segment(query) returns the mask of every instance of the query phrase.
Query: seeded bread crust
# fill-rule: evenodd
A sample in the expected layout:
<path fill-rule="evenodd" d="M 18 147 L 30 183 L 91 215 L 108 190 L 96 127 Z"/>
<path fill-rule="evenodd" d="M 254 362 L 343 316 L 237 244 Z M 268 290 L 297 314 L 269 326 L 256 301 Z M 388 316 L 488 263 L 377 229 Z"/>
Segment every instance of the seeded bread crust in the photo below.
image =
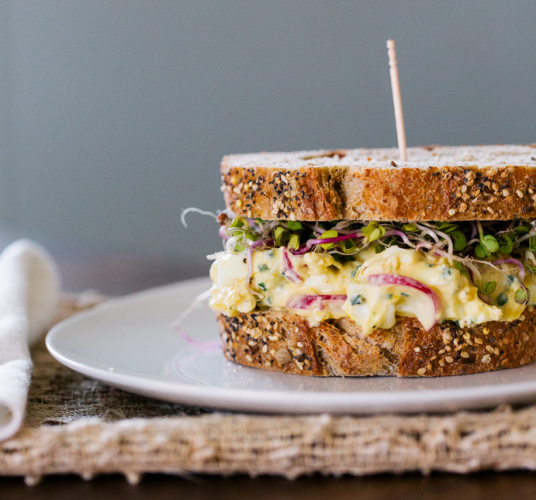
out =
<path fill-rule="evenodd" d="M 427 332 L 416 318 L 399 318 L 395 326 L 388 330 L 378 329 L 369 336 L 362 335 L 360 328 L 349 318 L 325 321 L 317 327 L 310 327 L 307 321 L 297 315 L 275 311 L 261 311 L 230 317 L 218 314 L 224 354 L 228 360 L 247 366 L 272 371 L 313 376 L 372 376 L 376 375 L 406 377 L 463 375 L 521 366 L 536 360 L 536 311 L 532 308 L 524 313 L 524 319 L 512 322 L 489 322 L 475 327 L 462 329 L 451 321 L 436 326 Z"/>
<path fill-rule="evenodd" d="M 233 155 L 224 157 L 221 164 L 222 186 L 227 208 L 241 216 L 275 220 L 325 221 L 330 220 L 425 221 L 502 220 L 536 218 L 536 144 L 459 147 L 432 146 L 408 149 L 409 162 L 399 162 L 397 149 L 367 149 Z"/>

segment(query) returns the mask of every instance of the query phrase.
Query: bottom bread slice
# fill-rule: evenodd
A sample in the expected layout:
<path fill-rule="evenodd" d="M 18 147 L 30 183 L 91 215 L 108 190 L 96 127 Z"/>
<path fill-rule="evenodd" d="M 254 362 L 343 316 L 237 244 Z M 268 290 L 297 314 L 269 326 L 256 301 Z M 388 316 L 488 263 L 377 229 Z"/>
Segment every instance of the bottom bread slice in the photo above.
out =
<path fill-rule="evenodd" d="M 324 321 L 319 326 L 311 327 L 306 320 L 297 315 L 278 311 L 257 311 L 232 317 L 218 314 L 225 358 L 242 365 L 273 371 L 313 376 L 371 376 L 376 375 L 405 377 L 420 376 L 444 376 L 470 374 L 521 366 L 536 359 L 536 311 L 530 306 L 518 320 L 513 322 L 490 322 L 468 328 L 461 328 L 451 321 L 436 325 L 427 332 L 416 318 L 399 318 L 394 327 L 387 330 L 379 329 L 368 336 L 363 335 L 359 326 L 348 318 Z"/>

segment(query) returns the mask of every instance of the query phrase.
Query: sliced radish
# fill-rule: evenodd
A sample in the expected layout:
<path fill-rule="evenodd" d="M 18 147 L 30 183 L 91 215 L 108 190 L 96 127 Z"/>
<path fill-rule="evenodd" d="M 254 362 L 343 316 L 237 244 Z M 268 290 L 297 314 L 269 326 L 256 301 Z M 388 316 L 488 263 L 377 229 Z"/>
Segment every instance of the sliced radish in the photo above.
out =
<path fill-rule="evenodd" d="M 190 344 L 203 349 L 207 350 L 216 349 L 221 347 L 221 341 L 211 341 L 207 342 L 203 341 L 199 341 L 195 339 L 189 335 L 180 327 L 176 325 L 175 329 L 184 340 Z"/>
<path fill-rule="evenodd" d="M 324 307 L 324 302 L 340 302 L 340 304 L 336 304 L 336 307 L 342 307 L 342 305 L 347 299 L 347 295 L 313 295 L 315 294 L 303 295 L 295 295 L 290 298 L 286 305 L 287 309 L 314 309 L 316 308 L 322 310 Z"/>
<path fill-rule="evenodd" d="M 285 246 L 282 250 L 282 273 L 287 279 L 293 283 L 299 283 L 303 281 L 299 274 L 295 270 L 288 251 Z"/>
<path fill-rule="evenodd" d="M 419 319 L 424 328 L 428 331 L 439 321 L 440 316 L 441 302 L 439 297 L 435 291 L 421 282 L 409 277 L 395 274 L 375 274 L 368 276 L 368 284 L 375 286 L 383 286 L 387 285 L 402 286 L 414 289 L 420 292 L 428 298 L 432 303 L 434 312 L 432 321 L 426 321 L 424 317 Z"/>

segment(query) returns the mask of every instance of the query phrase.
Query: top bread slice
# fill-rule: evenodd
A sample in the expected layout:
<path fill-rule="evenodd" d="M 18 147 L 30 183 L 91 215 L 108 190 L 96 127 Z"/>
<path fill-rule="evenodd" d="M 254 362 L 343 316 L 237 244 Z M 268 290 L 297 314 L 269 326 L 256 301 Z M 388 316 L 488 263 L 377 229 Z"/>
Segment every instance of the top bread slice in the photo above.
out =
<path fill-rule="evenodd" d="M 504 220 L 536 218 L 536 144 L 514 145 L 462 146 L 458 147 L 434 146 L 407 148 L 408 161 L 400 162 L 397 149 L 374 149 L 330 150 L 232 155 L 224 157 L 221 164 L 222 186 L 227 208 L 238 215 L 269 220 L 325 221 L 332 220 L 427 221 Z"/>

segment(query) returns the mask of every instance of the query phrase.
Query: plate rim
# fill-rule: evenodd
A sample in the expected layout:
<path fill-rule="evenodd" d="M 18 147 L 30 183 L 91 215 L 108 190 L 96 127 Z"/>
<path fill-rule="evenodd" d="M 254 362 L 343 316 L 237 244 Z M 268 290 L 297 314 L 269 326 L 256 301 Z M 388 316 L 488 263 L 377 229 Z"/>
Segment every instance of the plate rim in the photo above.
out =
<path fill-rule="evenodd" d="M 410 389 L 406 391 L 301 391 L 259 390 L 238 388 L 224 388 L 163 380 L 148 376 L 111 372 L 107 369 L 85 364 L 64 354 L 56 344 L 64 329 L 73 324 L 98 315 L 102 312 L 133 301 L 167 292 L 178 291 L 204 282 L 211 283 L 207 277 L 200 277 L 151 288 L 109 300 L 88 311 L 84 311 L 68 318 L 55 325 L 47 334 L 45 344 L 51 355 L 60 363 L 75 371 L 91 378 L 127 391 L 161 400 L 212 408 L 267 413 L 322 413 L 345 414 L 402 413 L 434 413 L 487 408 L 506 403 L 521 403 L 536 396 L 536 380 L 498 384 L 428 390 Z M 466 377 L 477 377 L 482 374 L 460 375 Z"/>

